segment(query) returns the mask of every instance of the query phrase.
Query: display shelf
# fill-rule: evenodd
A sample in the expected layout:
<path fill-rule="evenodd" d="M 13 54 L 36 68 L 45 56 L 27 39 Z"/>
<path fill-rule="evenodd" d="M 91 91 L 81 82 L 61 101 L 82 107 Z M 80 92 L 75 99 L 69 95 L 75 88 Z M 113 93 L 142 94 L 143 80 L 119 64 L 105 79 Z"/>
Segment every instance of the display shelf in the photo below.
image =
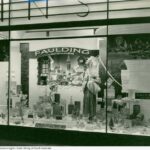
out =
<path fill-rule="evenodd" d="M 61 120 L 57 120 L 53 118 L 47 119 L 41 118 L 43 119 L 34 118 L 30 119 L 28 118 L 24 118 L 23 122 L 21 119 L 21 117 L 10 117 L 10 125 L 20 126 L 29 127 L 35 127 L 39 128 L 35 125 L 38 124 L 40 125 L 40 128 L 44 128 L 55 129 L 59 129 L 59 128 L 60 127 L 64 126 L 65 131 L 66 130 L 80 131 L 101 132 L 106 132 L 105 127 L 105 122 L 103 122 L 99 121 L 98 123 L 94 122 L 89 124 L 87 119 L 83 120 L 85 119 L 77 120 L 79 119 L 74 119 L 71 117 L 66 117 Z M 60 128 L 61 129 L 63 129 L 63 128 Z"/>

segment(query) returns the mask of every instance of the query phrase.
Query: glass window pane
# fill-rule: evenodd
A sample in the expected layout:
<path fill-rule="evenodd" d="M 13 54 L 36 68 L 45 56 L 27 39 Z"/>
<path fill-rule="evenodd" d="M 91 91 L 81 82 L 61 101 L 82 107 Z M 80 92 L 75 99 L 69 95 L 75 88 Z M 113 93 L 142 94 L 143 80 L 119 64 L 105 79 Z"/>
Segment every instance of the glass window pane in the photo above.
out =
<path fill-rule="evenodd" d="M 8 7 L 7 0 L 6 1 L 4 0 L 3 3 L 0 1 L 0 27 L 3 26 L 8 26 L 8 13 L 7 10 L 8 12 Z"/>
<path fill-rule="evenodd" d="M 111 2 L 110 0 L 109 7 L 109 18 L 119 18 L 117 19 L 121 18 L 125 18 L 140 17 L 148 17 L 149 15 L 150 8 L 150 4 L 149 1 L 145 0 L 139 0 L 137 1 L 113 1 Z"/>
<path fill-rule="evenodd" d="M 0 71 L 1 69 L 0 77 L 1 81 L 0 79 L 0 124 L 2 125 L 6 125 L 8 120 L 7 121 L 8 117 L 7 105 L 8 97 L 8 77 L 9 69 L 8 71 L 9 61 L 9 41 L 5 39 L 1 38 L 3 39 L 0 39 Z M 3 35 L 2 31 L 1 34 L 2 35 Z M 11 85 L 13 86 L 13 82 Z"/>
<path fill-rule="evenodd" d="M 148 23 L 142 23 L 140 24 L 133 24 L 117 25 L 111 25 L 108 27 L 108 31 L 109 35 L 114 35 L 118 34 L 116 35 L 127 34 L 137 34 L 137 33 L 139 34 L 150 33 L 150 24 Z"/>
<path fill-rule="evenodd" d="M 105 71 L 104 67 L 106 64 L 106 38 L 96 38 L 91 38 L 54 39 L 44 40 L 35 40 L 22 42 L 16 41 L 12 42 L 11 53 L 11 59 L 12 69 L 16 74 L 17 85 L 21 88 L 14 104 L 14 111 L 18 111 L 18 115 L 12 116 L 9 124 L 14 125 L 44 128 L 59 129 L 102 132 L 106 132 L 106 119 L 105 101 L 106 97 L 104 96 L 105 86 Z"/>
<path fill-rule="evenodd" d="M 11 22 L 13 25 L 22 24 L 27 24 L 46 23 L 62 22 L 81 21 L 105 19 L 107 18 L 106 8 L 107 10 L 106 0 L 101 1 L 97 0 L 92 0 L 94 1 L 89 0 L 82 2 L 76 0 L 72 0 L 68 1 L 68 0 L 59 1 L 55 1 L 49 0 L 48 3 L 48 11 L 46 9 L 46 5 L 47 7 L 46 1 L 35 1 L 37 2 L 22 0 L 24 1 L 19 2 L 15 0 L 15 1 L 12 2 L 11 11 Z M 29 1 L 31 3 L 30 15 L 31 17 L 29 21 L 28 19 L 28 5 Z M 47 14 L 48 16 L 46 19 Z"/>
<path fill-rule="evenodd" d="M 109 76 L 107 84 L 108 84 L 107 93 L 108 107 L 110 110 L 108 113 L 108 132 L 113 133 L 123 134 L 142 135 L 150 135 L 149 124 L 150 117 L 149 115 L 150 95 L 150 82 L 149 77 L 150 69 L 149 64 L 150 66 L 150 57 L 149 53 L 150 47 L 150 35 L 138 34 L 140 35 L 128 35 L 120 36 L 122 35 L 113 36 L 109 37 L 108 60 L 108 64 Z"/>

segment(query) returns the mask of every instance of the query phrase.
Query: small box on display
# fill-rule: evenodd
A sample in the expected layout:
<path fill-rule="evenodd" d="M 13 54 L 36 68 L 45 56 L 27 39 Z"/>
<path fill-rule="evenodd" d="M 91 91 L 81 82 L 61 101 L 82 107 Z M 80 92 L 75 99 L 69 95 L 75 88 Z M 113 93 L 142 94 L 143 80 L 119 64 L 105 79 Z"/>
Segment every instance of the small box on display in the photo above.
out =
<path fill-rule="evenodd" d="M 33 115 L 34 114 L 28 114 L 28 118 L 34 118 Z"/>
<path fill-rule="evenodd" d="M 56 120 L 62 120 L 62 116 L 56 116 Z"/>

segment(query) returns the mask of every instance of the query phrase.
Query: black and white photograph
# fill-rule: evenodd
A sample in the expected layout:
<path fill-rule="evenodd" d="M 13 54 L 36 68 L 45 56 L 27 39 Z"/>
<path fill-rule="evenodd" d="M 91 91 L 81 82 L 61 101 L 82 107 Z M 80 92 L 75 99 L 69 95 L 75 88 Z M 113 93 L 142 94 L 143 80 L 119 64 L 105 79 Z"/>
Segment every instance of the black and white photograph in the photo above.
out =
<path fill-rule="evenodd" d="M 7 146 L 32 146 L 27 148 L 42 149 L 42 146 L 145 146 L 150 146 L 150 132 L 150 0 L 0 0 L 0 136 L 0 145 Z M 45 147 L 45 149 L 53 149 L 53 147 Z"/>

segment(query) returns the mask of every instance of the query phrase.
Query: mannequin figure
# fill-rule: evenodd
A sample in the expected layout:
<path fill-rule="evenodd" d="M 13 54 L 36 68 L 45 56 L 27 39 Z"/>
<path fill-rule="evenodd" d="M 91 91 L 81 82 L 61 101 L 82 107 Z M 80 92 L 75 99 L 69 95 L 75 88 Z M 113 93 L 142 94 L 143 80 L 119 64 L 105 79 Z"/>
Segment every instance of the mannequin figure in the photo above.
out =
<path fill-rule="evenodd" d="M 87 60 L 86 65 L 88 66 L 86 66 L 87 68 L 84 74 L 83 89 L 84 94 L 83 103 L 83 112 L 84 116 L 89 118 L 89 121 L 91 121 L 95 118 L 96 114 L 96 96 L 99 91 L 100 91 L 100 87 L 99 85 L 101 81 L 100 82 L 99 73 L 99 67 L 98 58 L 93 56 L 92 56 Z"/>

